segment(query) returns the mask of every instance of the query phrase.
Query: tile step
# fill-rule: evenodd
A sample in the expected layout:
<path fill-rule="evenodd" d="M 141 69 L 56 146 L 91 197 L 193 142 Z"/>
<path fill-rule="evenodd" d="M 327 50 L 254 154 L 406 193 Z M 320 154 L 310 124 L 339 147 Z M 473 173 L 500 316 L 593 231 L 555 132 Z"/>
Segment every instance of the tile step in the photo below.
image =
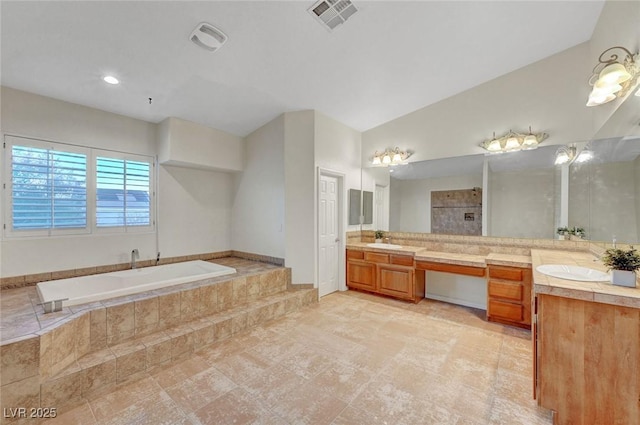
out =
<path fill-rule="evenodd" d="M 141 337 L 86 354 L 55 375 L 42 381 L 40 388 L 41 405 L 54 406 L 64 405 L 68 407 L 79 404 L 82 400 L 112 389 L 124 382 L 131 382 L 143 376 L 145 372 L 168 363 L 189 358 L 196 352 L 216 342 L 229 338 L 246 330 L 293 312 L 318 301 L 317 289 L 295 289 L 280 293 L 266 296 L 256 301 L 242 305 Z"/>

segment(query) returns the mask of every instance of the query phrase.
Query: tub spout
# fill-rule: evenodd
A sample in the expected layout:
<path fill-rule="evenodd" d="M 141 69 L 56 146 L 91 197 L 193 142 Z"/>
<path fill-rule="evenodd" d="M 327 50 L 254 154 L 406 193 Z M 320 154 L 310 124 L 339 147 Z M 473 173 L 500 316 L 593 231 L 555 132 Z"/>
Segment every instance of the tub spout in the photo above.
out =
<path fill-rule="evenodd" d="M 136 264 L 136 259 L 140 258 L 139 257 L 139 253 L 138 249 L 133 249 L 131 252 L 131 268 L 134 269 L 137 267 Z"/>

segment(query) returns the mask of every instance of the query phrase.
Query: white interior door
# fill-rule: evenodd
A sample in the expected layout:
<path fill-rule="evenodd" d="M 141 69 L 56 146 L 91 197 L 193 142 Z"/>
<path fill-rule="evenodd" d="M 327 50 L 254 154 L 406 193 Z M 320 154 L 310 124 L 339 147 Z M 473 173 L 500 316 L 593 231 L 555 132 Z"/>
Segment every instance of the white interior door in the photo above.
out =
<path fill-rule="evenodd" d="M 319 296 L 323 296 L 338 290 L 339 253 L 339 234 L 338 211 L 339 204 L 338 199 L 338 178 L 321 174 L 319 182 L 319 212 L 318 216 L 319 224 L 319 282 L 318 286 L 319 290 Z"/>
<path fill-rule="evenodd" d="M 388 230 L 387 209 L 386 186 L 376 185 L 375 188 L 375 210 L 376 214 L 375 221 L 375 230 Z"/>

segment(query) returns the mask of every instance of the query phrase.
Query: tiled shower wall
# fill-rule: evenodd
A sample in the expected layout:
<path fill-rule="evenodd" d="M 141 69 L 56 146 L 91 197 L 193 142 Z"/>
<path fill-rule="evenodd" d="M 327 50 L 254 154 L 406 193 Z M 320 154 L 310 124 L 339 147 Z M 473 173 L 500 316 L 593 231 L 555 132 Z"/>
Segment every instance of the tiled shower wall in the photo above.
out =
<path fill-rule="evenodd" d="M 472 235 L 482 235 L 482 188 L 473 188 L 473 189 L 434 191 L 431 192 L 431 232 L 437 234 Z"/>

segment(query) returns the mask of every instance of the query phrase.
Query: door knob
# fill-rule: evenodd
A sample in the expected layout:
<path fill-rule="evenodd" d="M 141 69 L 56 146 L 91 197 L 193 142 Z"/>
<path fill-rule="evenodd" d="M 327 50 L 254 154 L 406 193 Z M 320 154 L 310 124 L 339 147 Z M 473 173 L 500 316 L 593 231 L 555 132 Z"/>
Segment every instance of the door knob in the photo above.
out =
<path fill-rule="evenodd" d="M 335 242 L 339 242 L 340 240 L 341 239 L 337 238 L 336 237 Z"/>

